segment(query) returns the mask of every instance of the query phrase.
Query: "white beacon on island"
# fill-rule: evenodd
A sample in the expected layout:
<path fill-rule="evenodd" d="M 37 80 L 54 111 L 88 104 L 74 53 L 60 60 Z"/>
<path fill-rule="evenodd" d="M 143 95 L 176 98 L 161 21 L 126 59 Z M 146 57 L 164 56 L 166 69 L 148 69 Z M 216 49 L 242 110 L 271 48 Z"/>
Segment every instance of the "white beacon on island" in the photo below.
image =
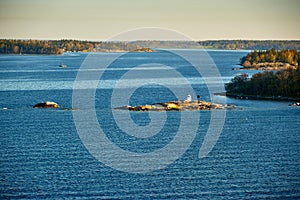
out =
<path fill-rule="evenodd" d="M 192 102 L 192 98 L 191 95 L 188 95 L 186 101 L 190 102 L 191 100 Z"/>

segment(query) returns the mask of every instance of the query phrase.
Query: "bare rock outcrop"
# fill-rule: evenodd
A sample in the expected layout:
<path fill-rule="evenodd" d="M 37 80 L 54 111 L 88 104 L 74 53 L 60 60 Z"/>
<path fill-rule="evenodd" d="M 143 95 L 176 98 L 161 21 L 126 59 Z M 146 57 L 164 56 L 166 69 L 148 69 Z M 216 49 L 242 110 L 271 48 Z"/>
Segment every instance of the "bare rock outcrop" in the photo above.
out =
<path fill-rule="evenodd" d="M 232 109 L 236 107 L 234 105 L 222 104 L 218 104 L 210 102 L 202 101 L 192 101 L 180 100 L 178 101 L 171 101 L 167 102 L 157 103 L 150 105 L 129 106 L 125 106 L 116 108 L 115 109 L 125 110 L 136 111 L 185 111 L 202 110 L 223 109 Z"/>
<path fill-rule="evenodd" d="M 60 107 L 57 103 L 49 101 L 45 101 L 47 102 L 42 102 L 37 104 L 32 107 L 34 108 L 60 108 Z"/>

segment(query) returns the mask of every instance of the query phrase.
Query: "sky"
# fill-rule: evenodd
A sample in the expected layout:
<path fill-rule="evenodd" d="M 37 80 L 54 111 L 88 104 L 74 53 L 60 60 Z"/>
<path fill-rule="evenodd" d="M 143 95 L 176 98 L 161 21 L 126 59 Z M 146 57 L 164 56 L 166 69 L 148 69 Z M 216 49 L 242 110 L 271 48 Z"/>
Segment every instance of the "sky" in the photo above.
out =
<path fill-rule="evenodd" d="M 164 30 L 174 30 L 194 40 L 200 40 L 241 39 L 276 40 L 280 39 L 289 40 L 300 40 L 300 0 L 181 0 L 49 0 L 0 0 L 0 38 L 19 39 L 62 39 L 99 40 L 107 40 L 127 31 L 152 27 Z M 157 34 L 145 34 L 142 39 L 167 39 L 169 35 L 158 31 Z M 174 39 L 170 34 L 169 39 Z"/>

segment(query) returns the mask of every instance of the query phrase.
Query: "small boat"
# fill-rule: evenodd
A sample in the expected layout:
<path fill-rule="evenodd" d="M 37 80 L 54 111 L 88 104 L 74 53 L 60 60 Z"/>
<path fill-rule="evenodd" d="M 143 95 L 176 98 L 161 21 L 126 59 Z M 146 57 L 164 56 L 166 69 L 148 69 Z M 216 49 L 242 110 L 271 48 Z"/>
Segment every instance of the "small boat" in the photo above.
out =
<path fill-rule="evenodd" d="M 59 67 L 63 68 L 67 68 L 67 65 L 65 64 L 60 64 Z"/>

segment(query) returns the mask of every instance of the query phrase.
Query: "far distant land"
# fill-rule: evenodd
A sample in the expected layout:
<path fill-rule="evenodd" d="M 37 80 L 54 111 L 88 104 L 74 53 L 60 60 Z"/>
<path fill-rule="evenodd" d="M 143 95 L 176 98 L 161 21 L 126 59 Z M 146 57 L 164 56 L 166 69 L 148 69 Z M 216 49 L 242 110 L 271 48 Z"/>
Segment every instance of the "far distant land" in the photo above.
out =
<path fill-rule="evenodd" d="M 133 51 L 138 52 L 152 52 L 151 48 L 167 48 L 191 49 L 196 48 L 213 49 L 236 50 L 264 50 L 273 48 L 277 50 L 289 49 L 300 50 L 300 40 L 218 40 L 196 41 L 161 41 L 149 40 L 125 42 L 109 41 L 110 42 L 102 41 L 86 41 L 66 39 L 58 40 L 35 40 L 27 39 L 29 40 L 19 39 L 0 39 L 0 54 L 62 54 L 66 52 L 129 52 Z"/>

